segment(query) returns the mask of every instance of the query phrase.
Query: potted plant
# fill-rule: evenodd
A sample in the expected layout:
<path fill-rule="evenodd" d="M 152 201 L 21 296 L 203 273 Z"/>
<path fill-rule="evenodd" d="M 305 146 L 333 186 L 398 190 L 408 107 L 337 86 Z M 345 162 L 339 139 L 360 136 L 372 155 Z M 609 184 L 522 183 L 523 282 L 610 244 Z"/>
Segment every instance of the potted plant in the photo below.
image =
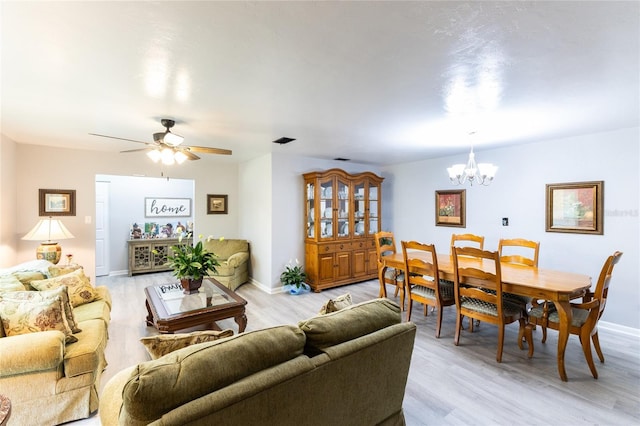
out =
<path fill-rule="evenodd" d="M 171 246 L 172 256 L 168 256 L 168 265 L 173 269 L 173 273 L 181 282 L 185 294 L 197 293 L 202 283 L 202 281 L 209 271 L 217 272 L 216 267 L 220 265 L 216 255 L 206 250 L 200 240 L 194 245 L 188 245 L 190 244 Z"/>
<path fill-rule="evenodd" d="M 285 289 L 291 294 L 298 294 L 309 290 L 310 289 L 309 285 L 304 282 L 306 275 L 299 263 L 298 259 L 295 259 L 296 265 L 294 266 L 291 261 L 285 266 L 285 270 L 281 274 L 280 279 Z"/>

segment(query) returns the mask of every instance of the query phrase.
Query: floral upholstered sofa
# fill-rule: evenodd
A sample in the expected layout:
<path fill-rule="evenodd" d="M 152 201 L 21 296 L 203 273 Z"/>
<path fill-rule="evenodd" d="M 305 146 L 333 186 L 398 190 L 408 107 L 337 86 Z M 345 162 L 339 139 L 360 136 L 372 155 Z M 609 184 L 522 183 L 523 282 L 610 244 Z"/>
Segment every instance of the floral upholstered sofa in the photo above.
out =
<path fill-rule="evenodd" d="M 21 425 L 53 425 L 87 417 L 98 408 L 98 388 L 101 374 L 107 364 L 104 355 L 107 342 L 111 307 L 111 299 L 107 287 L 92 285 L 81 267 L 59 267 L 45 261 L 26 262 L 10 269 L 0 270 L 0 388 L 0 392 L 12 401 L 10 424 Z"/>

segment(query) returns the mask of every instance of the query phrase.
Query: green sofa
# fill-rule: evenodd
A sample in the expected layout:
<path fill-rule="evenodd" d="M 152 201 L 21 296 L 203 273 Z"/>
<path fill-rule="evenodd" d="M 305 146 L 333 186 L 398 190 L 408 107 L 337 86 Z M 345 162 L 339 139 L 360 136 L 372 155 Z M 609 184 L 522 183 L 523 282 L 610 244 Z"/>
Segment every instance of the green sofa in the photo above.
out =
<path fill-rule="evenodd" d="M 99 412 L 102 425 L 289 425 L 404 425 L 402 405 L 416 331 L 414 323 L 401 322 L 399 305 L 387 299 L 376 299 L 347 307 L 339 311 L 314 317 L 294 325 L 284 325 L 245 333 L 211 342 L 196 344 L 119 372 L 107 383 L 101 396 Z"/>
<path fill-rule="evenodd" d="M 217 239 L 209 238 L 202 242 L 206 250 L 215 253 L 220 263 L 216 272 L 208 275 L 233 291 L 249 280 L 249 266 L 250 260 L 249 241 L 240 239 Z"/>
<path fill-rule="evenodd" d="M 65 333 L 54 330 L 7 336 L 0 325 L 0 392 L 11 400 L 12 407 L 9 425 L 54 425 L 88 417 L 98 409 L 98 389 L 100 377 L 107 363 L 104 354 L 107 342 L 111 307 L 111 298 L 107 287 L 99 286 L 94 288 L 98 299 L 73 308 L 73 315 L 81 332 L 73 333 L 78 342 L 65 343 Z M 9 292 L 35 290 L 29 285 L 35 280 L 42 280 L 50 277 L 47 271 L 23 270 L 18 269 L 8 275 L 0 275 L 0 299 Z"/>

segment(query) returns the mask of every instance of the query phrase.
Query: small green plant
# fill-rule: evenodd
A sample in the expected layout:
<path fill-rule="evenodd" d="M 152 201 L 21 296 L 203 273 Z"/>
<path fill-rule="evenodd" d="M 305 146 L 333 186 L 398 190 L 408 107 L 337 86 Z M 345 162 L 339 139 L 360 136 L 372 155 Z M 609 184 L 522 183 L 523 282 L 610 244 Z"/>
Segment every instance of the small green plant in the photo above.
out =
<path fill-rule="evenodd" d="M 296 266 L 292 265 L 291 260 L 289 263 L 281 274 L 280 279 L 283 285 L 296 286 L 294 287 L 299 288 L 305 284 L 306 275 L 304 272 L 297 259 L 296 260 Z"/>
<path fill-rule="evenodd" d="M 189 278 L 196 280 L 202 279 L 210 271 L 217 272 L 216 267 L 220 265 L 216 255 L 206 250 L 203 245 L 201 240 L 202 236 L 199 236 L 200 240 L 196 245 L 177 245 L 170 247 L 174 254 L 168 257 L 168 265 L 173 269 L 173 273 L 178 279 Z"/>

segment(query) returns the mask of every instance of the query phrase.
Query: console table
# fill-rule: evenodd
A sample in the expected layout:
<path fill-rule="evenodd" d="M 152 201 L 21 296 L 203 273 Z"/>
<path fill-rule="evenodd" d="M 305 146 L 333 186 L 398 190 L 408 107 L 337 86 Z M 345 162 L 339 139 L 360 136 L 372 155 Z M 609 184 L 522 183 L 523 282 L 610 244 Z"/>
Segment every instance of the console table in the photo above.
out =
<path fill-rule="evenodd" d="M 192 238 L 159 238 L 157 239 L 132 239 L 128 241 L 129 276 L 140 273 L 168 271 L 172 269 L 167 265 L 168 257 L 172 255 L 171 247 L 178 245 L 192 245 Z"/>

